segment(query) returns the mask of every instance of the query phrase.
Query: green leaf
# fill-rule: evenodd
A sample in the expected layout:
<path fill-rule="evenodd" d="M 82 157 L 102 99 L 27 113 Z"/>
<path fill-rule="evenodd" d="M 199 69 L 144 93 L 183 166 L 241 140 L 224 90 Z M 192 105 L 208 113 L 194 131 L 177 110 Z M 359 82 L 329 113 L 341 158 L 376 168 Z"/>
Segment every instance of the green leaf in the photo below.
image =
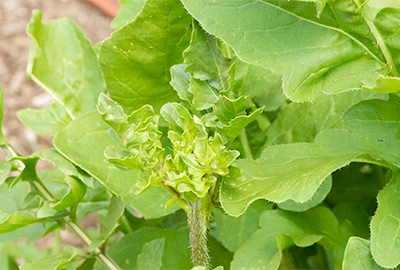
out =
<path fill-rule="evenodd" d="M 261 214 L 260 219 L 260 228 L 236 251 L 231 265 L 231 269 L 235 269 L 265 267 L 265 269 L 278 269 L 282 256 L 282 250 L 294 244 L 300 247 L 306 247 L 318 242 L 329 248 L 336 259 L 342 260 L 344 251 L 350 232 L 342 230 L 340 225 L 335 217 L 330 210 L 324 207 L 318 207 L 302 213 L 287 212 L 280 210 L 269 210 Z"/>
<path fill-rule="evenodd" d="M 279 80 L 280 76 L 263 67 L 246 63 L 240 60 L 241 59 L 236 59 L 234 63 L 231 67 L 229 71 L 229 78 L 228 82 L 229 86 L 229 91 L 235 93 L 239 96 L 247 96 L 254 97 L 264 92 L 269 92 L 269 89 L 275 82 Z M 281 89 L 279 88 L 282 99 L 284 100 L 284 96 Z"/>
<path fill-rule="evenodd" d="M 155 239 L 164 239 L 164 252 L 162 256 L 162 269 L 189 269 L 191 266 L 189 243 L 189 232 L 187 228 L 183 228 L 175 230 L 155 228 L 144 228 L 127 235 L 122 238 L 119 242 L 108 249 L 108 253 L 122 269 L 131 270 L 136 270 L 138 265 L 138 255 L 142 253 L 145 244 Z"/>
<path fill-rule="evenodd" d="M 217 79 L 221 82 L 223 89 L 226 89 L 226 81 L 228 77 L 228 71 L 232 63 L 232 61 L 224 56 L 218 47 L 216 38 L 208 34 L 202 30 L 198 23 L 194 21 L 191 39 L 189 47 L 185 50 L 183 55 L 185 64 L 187 65 L 184 71 L 192 74 L 194 78 L 201 80 L 208 80 Z"/>
<path fill-rule="evenodd" d="M 229 141 L 233 141 L 240 133 L 246 126 L 257 119 L 257 117 L 261 115 L 263 111 L 263 108 L 259 108 L 252 112 L 248 115 L 241 115 L 237 116 L 231 120 L 229 121 L 228 125 L 223 125 L 225 126 L 219 127 L 217 125 L 217 131 L 222 134 L 226 136 L 229 140 Z"/>
<path fill-rule="evenodd" d="M 53 20 L 42 25 L 42 14 L 36 10 L 32 12 L 32 18 L 27 28 L 28 34 L 33 38 L 27 70 L 30 77 L 34 81 L 51 95 L 55 100 L 61 104 L 68 113 L 70 117 L 76 117 L 94 109 L 97 103 L 97 97 L 99 93 L 104 91 L 103 81 L 100 69 L 97 61 L 97 57 L 89 41 L 85 37 L 81 29 L 72 20 L 64 19 Z"/>
<path fill-rule="evenodd" d="M 152 269 L 156 270 L 161 269 L 162 263 L 162 257 L 164 250 L 165 241 L 164 238 L 159 238 L 150 241 L 144 244 L 141 253 L 138 255 L 137 260 L 137 269 Z"/>
<path fill-rule="evenodd" d="M 332 178 L 330 174 L 322 183 L 319 187 L 314 194 L 311 199 L 303 203 L 298 203 L 292 200 L 288 200 L 278 204 L 279 208 L 286 210 L 292 211 L 299 212 L 305 211 L 314 207 L 321 203 L 329 193 L 332 186 Z"/>
<path fill-rule="evenodd" d="M 312 142 L 318 133 L 324 130 L 340 125 L 342 121 L 342 116 L 346 110 L 360 101 L 377 98 L 386 99 L 388 95 L 374 93 L 365 91 L 353 91 L 335 95 L 322 95 L 312 103 L 293 103 L 289 104 L 282 109 L 277 118 L 267 130 L 268 141 L 265 146 L 269 145 L 302 142 Z"/>
<path fill-rule="evenodd" d="M 376 263 L 372 257 L 370 249 L 370 241 L 357 237 L 350 237 L 345 252 L 343 263 L 343 270 L 382 270 L 386 268 L 381 267 Z"/>
<path fill-rule="evenodd" d="M 186 65 L 182 64 L 178 64 L 180 65 L 176 65 L 172 66 L 170 70 L 171 74 L 171 83 L 170 81 L 171 86 L 175 89 L 180 99 L 187 101 L 191 104 L 193 99 L 193 95 L 192 93 L 188 91 L 190 83 L 190 74 L 183 71 L 186 67 Z"/>
<path fill-rule="evenodd" d="M 112 197 L 110 203 L 108 211 L 106 216 L 100 216 L 100 231 L 99 238 L 93 241 L 90 246 L 90 250 L 93 251 L 97 248 L 105 244 L 111 235 L 112 235 L 119 225 L 118 222 L 124 213 L 125 207 L 124 203 L 120 197 Z"/>
<path fill-rule="evenodd" d="M 378 208 L 371 222 L 371 252 L 374 259 L 381 267 L 388 268 L 394 268 L 400 264 L 400 245 L 399 241 L 400 237 L 400 214 L 398 210 L 398 206 L 400 202 L 399 192 L 400 188 L 400 174 L 396 169 L 390 182 L 384 189 L 380 191 L 377 198 L 378 202 Z"/>
<path fill-rule="evenodd" d="M 121 5 L 120 9 L 119 9 L 116 17 L 112 20 L 111 25 L 112 28 L 117 29 L 123 26 L 127 23 L 134 20 L 142 9 L 144 5 L 145 1 L 146 0 L 121 0 Z"/>
<path fill-rule="evenodd" d="M 40 109 L 24 109 L 17 112 L 18 119 L 26 126 L 32 129 L 36 133 L 40 135 L 53 136 L 67 126 L 71 119 L 71 118 L 61 104 L 60 105 L 56 100 L 52 105 L 46 108 Z"/>
<path fill-rule="evenodd" d="M 214 113 L 222 123 L 226 124 L 230 123 L 228 122 L 237 116 L 237 115 L 250 108 L 253 104 L 251 100 L 248 96 L 241 96 L 238 98 L 233 100 L 225 96 L 220 95 L 215 103 Z"/>
<path fill-rule="evenodd" d="M 16 213 L 11 213 L 5 210 L 0 210 L 0 234 L 8 233 L 9 232 L 37 223 L 42 221 L 42 219 L 33 216 Z"/>
<path fill-rule="evenodd" d="M 176 210 L 178 206 L 173 206 L 167 209 L 163 206 L 170 199 L 170 195 L 162 188 L 153 188 L 139 195 L 135 195 L 137 188 L 135 184 L 142 181 L 143 174 L 138 171 L 124 171 L 117 168 L 104 160 L 104 151 L 108 146 L 123 147 L 120 142 L 113 140 L 108 133 L 109 127 L 96 112 L 92 112 L 75 120 L 65 129 L 56 135 L 54 142 L 55 148 L 72 162 L 83 169 L 105 186 L 112 192 L 122 197 L 127 205 L 140 212 L 144 216 L 148 218 L 156 218 L 172 212 Z"/>
<path fill-rule="evenodd" d="M 42 259 L 37 260 L 30 263 L 27 263 L 20 266 L 20 270 L 33 270 L 42 269 L 51 270 L 64 269 L 63 266 L 65 266 L 75 260 L 78 254 L 83 252 L 71 246 L 66 246 L 62 252 L 58 254 L 51 256 L 46 257 Z"/>
<path fill-rule="evenodd" d="M 78 204 L 83 198 L 86 192 L 86 186 L 84 183 L 77 179 L 66 175 L 65 180 L 69 187 L 69 190 L 59 202 L 53 204 L 52 206 L 55 210 L 59 211 L 68 207 L 76 207 Z"/>
<path fill-rule="evenodd" d="M 170 69 L 173 65 L 182 63 L 182 52 L 188 45 L 188 39 L 184 37 L 190 24 L 190 18 L 178 0 L 148 0 L 142 10 L 133 22 L 127 24 L 102 43 L 99 58 L 108 90 L 112 99 L 122 106 L 127 113 L 129 113 L 145 104 L 151 104 L 157 112 L 164 103 L 177 100 L 177 94 L 170 85 Z"/>
<path fill-rule="evenodd" d="M 214 90 L 208 82 L 199 80 L 194 78 L 191 78 L 190 83 L 190 85 L 188 89 L 188 92 L 192 94 L 193 98 L 193 107 L 197 110 L 204 110 L 213 107 L 217 99 L 217 95 Z"/>
<path fill-rule="evenodd" d="M 380 75 L 389 75 L 386 63 L 374 37 L 360 13 L 359 8 L 355 3 L 346 4 L 342 1 L 329 2 L 329 9 L 325 8 L 319 20 L 315 15 L 315 10 L 311 8 L 309 3 L 297 2 L 239 0 L 239 1 L 222 0 L 217 2 L 210 0 L 183 0 L 184 5 L 195 19 L 199 21 L 205 30 L 221 39 L 234 49 L 239 58 L 248 63 L 262 66 L 282 75 L 283 79 L 283 89 L 287 97 L 298 102 L 315 100 L 321 91 L 325 93 L 334 94 L 373 85 Z"/>
<path fill-rule="evenodd" d="M 272 204 L 267 203 L 264 201 L 257 201 L 248 208 L 244 214 L 239 217 L 235 218 L 228 215 L 224 214 L 222 210 L 218 209 L 214 209 L 214 216 L 216 223 L 218 238 L 227 249 L 234 252 L 245 242 L 249 239 L 252 234 L 259 228 L 259 215 L 265 211 L 272 209 Z"/>

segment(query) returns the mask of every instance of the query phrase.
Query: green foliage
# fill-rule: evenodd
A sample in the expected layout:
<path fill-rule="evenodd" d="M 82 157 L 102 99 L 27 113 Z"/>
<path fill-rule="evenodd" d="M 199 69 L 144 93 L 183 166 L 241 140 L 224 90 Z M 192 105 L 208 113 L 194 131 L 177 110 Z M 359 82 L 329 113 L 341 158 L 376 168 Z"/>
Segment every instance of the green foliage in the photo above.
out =
<path fill-rule="evenodd" d="M 6 157 L 0 164 L 0 269 L 7 269 L 276 269 L 383 269 L 400 267 L 399 225 L 400 109 L 400 25 L 400 4 L 393 0 L 304 0 L 286 1 L 264 0 L 124 0 L 112 26 L 118 29 L 95 50 L 78 26 L 69 19 L 56 19 L 42 24 L 42 14 L 35 10 L 27 29 L 32 42 L 27 71 L 29 77 L 53 97 L 53 105 L 42 109 L 25 109 L 17 113 L 21 122 L 38 134 L 54 137 L 54 148 L 40 149 L 27 156 L 18 154 L 0 131 L 0 146 Z M 67 227 L 83 241 L 84 249 L 67 246 L 62 250 L 58 235 Z M 38 240 L 54 232 L 56 245 L 39 250 L 34 247 Z M 99 217 L 98 229 L 81 228 L 80 222 L 89 214 Z M 39 160 L 49 162 L 49 167 L 41 172 L 36 169 Z M 3 94 L 0 90 L 0 130 L 3 117 Z"/>

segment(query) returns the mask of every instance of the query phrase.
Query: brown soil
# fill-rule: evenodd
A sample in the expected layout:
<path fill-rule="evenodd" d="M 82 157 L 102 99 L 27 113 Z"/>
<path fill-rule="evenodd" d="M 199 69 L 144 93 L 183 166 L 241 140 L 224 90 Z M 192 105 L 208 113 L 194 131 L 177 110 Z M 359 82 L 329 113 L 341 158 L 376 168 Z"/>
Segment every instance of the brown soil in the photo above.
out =
<path fill-rule="evenodd" d="M 27 155 L 36 149 L 43 148 L 51 146 L 51 138 L 38 136 L 20 123 L 16 116 L 17 111 L 24 108 L 41 108 L 51 104 L 51 98 L 40 87 L 36 85 L 26 77 L 26 68 L 30 43 L 30 37 L 28 37 L 25 30 L 31 16 L 32 9 L 40 9 L 43 13 L 43 21 L 63 17 L 74 19 L 93 43 L 98 42 L 109 36 L 112 31 L 110 27 L 111 18 L 104 15 L 85 0 L 0 0 L 0 84 L 2 87 L 4 95 L 4 110 L 3 131 L 11 144 L 22 154 Z M 0 153 L 0 160 L 4 158 Z"/>

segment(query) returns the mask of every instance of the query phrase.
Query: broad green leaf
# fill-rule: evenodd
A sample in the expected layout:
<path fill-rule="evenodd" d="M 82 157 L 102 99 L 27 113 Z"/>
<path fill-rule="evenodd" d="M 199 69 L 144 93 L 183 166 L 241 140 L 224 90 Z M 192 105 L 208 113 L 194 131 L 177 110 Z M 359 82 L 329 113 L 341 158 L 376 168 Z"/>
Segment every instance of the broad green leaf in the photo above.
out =
<path fill-rule="evenodd" d="M 27 28 L 28 34 L 33 38 L 27 70 L 29 76 L 34 81 L 51 95 L 55 100 L 61 104 L 68 113 L 70 117 L 75 117 L 91 111 L 96 107 L 98 94 L 104 91 L 103 81 L 100 69 L 97 61 L 97 57 L 89 41 L 85 37 L 81 29 L 72 20 L 64 19 L 52 20 L 42 25 L 42 14 L 36 10 L 32 12 L 32 18 Z"/>
<path fill-rule="evenodd" d="M 259 228 L 259 215 L 265 211 L 271 209 L 272 205 L 267 203 L 264 201 L 257 201 L 248 208 L 244 214 L 239 217 L 235 218 L 228 215 L 224 214 L 222 210 L 218 209 L 214 209 L 214 216 L 216 223 L 218 238 L 227 249 L 234 252 L 245 242 L 249 239 L 252 234 Z"/>
<path fill-rule="evenodd" d="M 327 202 L 332 205 L 337 205 L 343 203 L 358 204 L 362 206 L 368 214 L 372 216 L 376 209 L 376 197 L 378 193 L 385 185 L 384 172 L 382 168 L 374 165 L 359 163 L 353 163 L 349 166 L 345 167 L 333 174 L 333 181 L 332 188 L 327 197 Z"/>
<path fill-rule="evenodd" d="M 400 2 L 399 2 L 396 0 L 371 0 L 367 3 L 370 7 L 382 9 L 387 7 L 400 8 Z"/>
<path fill-rule="evenodd" d="M 399 241 L 400 237 L 400 214 L 398 210 L 398 206 L 400 202 L 400 174 L 396 169 L 393 173 L 391 181 L 384 189 L 380 191 L 377 198 L 378 202 L 378 208 L 371 222 L 371 251 L 373 258 L 381 267 L 388 268 L 394 268 L 400 264 L 400 245 Z"/>
<path fill-rule="evenodd" d="M 152 269 L 156 270 L 161 269 L 162 263 L 162 256 L 164 252 L 164 248 L 165 242 L 164 238 L 159 238 L 150 241 L 144 244 L 141 253 L 138 255 L 137 260 L 137 269 Z"/>
<path fill-rule="evenodd" d="M 298 102 L 311 101 L 318 97 L 320 92 L 334 94 L 373 85 L 380 75 L 387 76 L 389 72 L 387 65 L 374 37 L 358 10 L 358 6 L 354 3 L 345 4 L 343 0 L 329 3 L 329 9 L 325 8 L 319 19 L 315 15 L 315 9 L 311 8 L 311 3 L 297 2 L 239 0 L 235 1 L 225 0 L 218 1 L 206 0 L 183 0 L 184 5 L 195 19 L 199 21 L 205 30 L 221 39 L 234 49 L 240 59 L 246 62 L 270 69 L 283 77 L 283 89 L 288 98 Z"/>
<path fill-rule="evenodd" d="M 195 79 L 206 80 L 219 79 L 223 89 L 226 90 L 226 81 L 228 78 L 228 71 L 232 63 L 232 61 L 224 56 L 218 47 L 216 38 L 208 34 L 194 21 L 191 39 L 189 47 L 185 50 L 183 55 L 185 64 L 187 65 L 184 71 L 192 74 Z"/>
<path fill-rule="evenodd" d="M 332 178 L 330 174 L 322 183 L 313 195 L 311 199 L 310 200 L 303 203 L 299 203 L 292 200 L 288 200 L 278 204 L 279 208 L 290 211 L 300 212 L 305 211 L 314 207 L 321 203 L 323 201 L 330 191 L 332 186 Z"/>
<path fill-rule="evenodd" d="M 261 214 L 260 219 L 260 228 L 236 251 L 231 265 L 231 269 L 250 269 L 259 267 L 266 269 L 278 269 L 282 256 L 282 250 L 294 244 L 300 247 L 306 247 L 318 242 L 330 249 L 335 258 L 340 261 L 343 257 L 343 255 L 350 232 L 343 230 L 335 217 L 330 210 L 324 207 L 318 207 L 302 213 L 287 212 L 282 210 L 269 210 Z"/>
<path fill-rule="evenodd" d="M 339 126 L 342 121 L 342 116 L 346 110 L 355 104 L 363 100 L 378 98 L 385 99 L 388 95 L 374 93 L 366 91 L 353 91 L 331 96 L 327 95 L 322 95 L 312 103 L 293 103 L 289 104 L 282 109 L 277 118 L 267 130 L 268 141 L 265 146 L 269 145 L 278 144 L 302 142 L 312 142 L 318 133 L 326 129 Z"/>
<path fill-rule="evenodd" d="M 148 218 L 156 218 L 172 212 L 176 210 L 178 206 L 172 206 L 165 210 L 165 203 L 170 199 L 170 195 L 162 188 L 153 188 L 139 195 L 134 195 L 137 190 L 136 183 L 142 181 L 141 178 L 145 176 L 139 171 L 124 171 L 117 168 L 112 164 L 106 162 L 103 154 L 107 146 L 115 146 L 117 149 L 122 147 L 121 143 L 114 140 L 109 136 L 108 131 L 109 127 L 96 112 L 92 112 L 75 120 L 65 129 L 56 135 L 54 143 L 58 151 L 75 164 L 83 169 L 108 188 L 112 192 L 122 197 L 127 205 L 140 212 L 144 216 Z"/>
<path fill-rule="evenodd" d="M 148 0 L 142 10 L 133 22 L 127 24 L 102 43 L 99 58 L 108 90 L 112 99 L 122 106 L 127 113 L 129 113 L 145 104 L 151 104 L 157 112 L 164 103 L 177 100 L 177 94 L 170 85 L 170 69 L 173 65 L 182 63 L 182 52 L 188 45 L 188 39 L 184 37 L 190 24 L 190 17 L 184 9 L 179 0 Z"/>
<path fill-rule="evenodd" d="M 99 239 L 95 239 L 90 246 L 90 250 L 92 251 L 106 243 L 109 238 L 114 232 L 119 225 L 118 222 L 124 213 L 125 207 L 124 203 L 120 197 L 112 197 L 109 206 L 108 211 L 106 216 L 100 216 L 100 230 Z"/>
<path fill-rule="evenodd" d="M 188 103 L 192 103 L 193 98 L 193 94 L 192 93 L 188 91 L 190 83 L 190 74 L 183 71 L 187 65 L 181 64 L 177 65 L 172 66 L 170 70 L 171 74 L 171 83 L 170 81 L 171 86 L 175 89 L 178 95 L 181 99 L 190 102 Z"/>
<path fill-rule="evenodd" d="M 8 141 L 5 138 L 3 133 L 2 132 L 2 128 L 3 112 L 4 109 L 3 104 L 3 94 L 2 89 L 0 84 L 0 145 L 4 144 Z"/>
<path fill-rule="evenodd" d="M 116 17 L 112 20 L 111 25 L 112 28 L 117 29 L 123 26 L 127 23 L 134 20 L 142 9 L 144 5 L 145 1 L 146 0 L 121 0 L 121 5 L 120 9 L 119 9 Z"/>
<path fill-rule="evenodd" d="M 189 243 L 189 232 L 187 228 L 183 228 L 175 230 L 162 229 L 158 228 L 144 228 L 126 235 L 119 242 L 108 249 L 108 253 L 122 269 L 131 270 L 138 269 L 138 255 L 142 253 L 145 244 L 155 239 L 164 239 L 164 253 L 162 256 L 162 265 L 161 269 L 189 269 L 191 266 Z"/>
<path fill-rule="evenodd" d="M 231 174 L 223 181 L 220 195 L 223 208 L 231 215 L 240 215 L 252 201 L 262 198 L 279 203 L 289 199 L 299 202 L 304 202 L 309 200 L 326 177 L 331 173 L 355 160 L 362 155 L 368 155 L 377 160 L 383 160 L 400 166 L 399 152 L 400 140 L 391 141 L 368 139 L 351 132 L 342 130 L 325 130 L 316 137 L 314 143 L 302 143 L 270 146 L 264 150 L 259 159 L 255 160 L 239 160 L 235 163 L 242 171 L 242 177 L 239 171 L 231 170 Z M 373 134 L 374 129 L 369 126 Z"/>
<path fill-rule="evenodd" d="M 10 162 L 6 161 L 0 161 L 0 186 L 2 185 L 8 176 L 10 172 L 12 167 Z"/>
<path fill-rule="evenodd" d="M 64 269 L 63 267 L 75 260 L 75 259 L 79 254 L 84 252 L 74 247 L 70 246 L 66 246 L 62 252 L 58 254 L 52 256 L 48 256 L 44 258 L 28 263 L 21 265 L 20 268 L 22 270 L 33 270 L 42 269 L 51 270 Z"/>
<path fill-rule="evenodd" d="M 24 109 L 17 112 L 18 119 L 26 126 L 32 129 L 36 133 L 40 135 L 50 136 L 54 136 L 58 132 L 67 126 L 71 119 L 71 118 L 63 107 L 56 100 L 51 106 L 41 109 Z"/>
<path fill-rule="evenodd" d="M 372 257 L 370 249 L 370 241 L 357 237 L 350 237 L 345 252 L 343 263 L 343 270 L 382 270 L 386 268 L 381 267 L 376 263 Z"/>
<path fill-rule="evenodd" d="M 341 203 L 335 206 L 332 210 L 339 222 L 342 223 L 351 222 L 351 229 L 354 233 L 354 235 L 365 238 L 370 238 L 370 221 L 371 215 L 367 213 L 360 204 Z"/>
<path fill-rule="evenodd" d="M 263 67 L 251 64 L 246 63 L 240 60 L 241 59 L 236 59 L 234 63 L 231 67 L 229 71 L 229 78 L 228 82 L 229 86 L 229 91 L 235 93 L 239 96 L 247 96 L 254 97 L 264 92 L 269 92 L 269 88 L 277 81 L 279 80 L 280 76 L 273 73 L 267 69 Z M 284 101 L 284 96 L 281 89 L 279 88 L 281 95 Z"/>

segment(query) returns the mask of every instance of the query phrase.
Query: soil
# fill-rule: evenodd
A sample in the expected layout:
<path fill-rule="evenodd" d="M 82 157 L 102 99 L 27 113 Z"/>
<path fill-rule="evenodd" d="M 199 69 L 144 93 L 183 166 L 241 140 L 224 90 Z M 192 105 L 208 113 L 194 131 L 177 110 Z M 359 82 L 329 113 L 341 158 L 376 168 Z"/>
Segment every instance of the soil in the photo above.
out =
<path fill-rule="evenodd" d="M 26 33 L 26 26 L 30 20 L 32 9 L 40 9 L 43 13 L 43 21 L 63 17 L 74 19 L 83 30 L 87 37 L 94 43 L 101 41 L 110 35 L 112 31 L 110 27 L 111 18 L 104 15 L 86 0 L 0 0 L 0 85 L 2 86 L 4 97 L 4 110 L 3 131 L 10 143 L 23 155 L 28 155 L 36 149 L 48 147 L 52 145 L 51 138 L 36 135 L 29 129 L 23 126 L 16 117 L 16 112 L 21 109 L 26 108 L 40 108 L 50 105 L 52 100 L 51 97 L 26 77 L 26 68 L 31 40 Z M 0 160 L 4 158 L 1 152 Z"/>

